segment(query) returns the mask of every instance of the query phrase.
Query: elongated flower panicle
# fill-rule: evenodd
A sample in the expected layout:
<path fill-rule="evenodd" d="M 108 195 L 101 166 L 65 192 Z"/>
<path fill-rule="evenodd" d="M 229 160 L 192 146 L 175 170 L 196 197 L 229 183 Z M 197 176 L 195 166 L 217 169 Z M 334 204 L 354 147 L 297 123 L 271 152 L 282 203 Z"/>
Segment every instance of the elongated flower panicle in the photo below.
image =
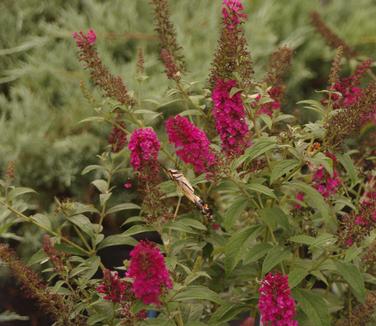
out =
<path fill-rule="evenodd" d="M 266 77 L 264 78 L 264 82 L 270 86 L 276 87 L 280 85 L 283 77 L 288 70 L 290 68 L 293 54 L 293 50 L 286 46 L 281 46 L 277 50 L 273 52 L 269 60 Z"/>
<path fill-rule="evenodd" d="M 118 272 L 105 269 L 103 272 L 103 281 L 96 289 L 99 294 L 104 294 L 103 299 L 106 300 L 111 301 L 115 303 L 119 303 L 127 299 L 128 292 L 132 291 L 128 285 L 130 284 L 119 278 Z"/>
<path fill-rule="evenodd" d="M 259 102 L 261 99 L 261 95 L 259 94 L 251 104 L 252 107 L 256 107 L 259 106 L 256 112 L 256 115 L 260 115 L 262 114 L 270 116 L 272 116 L 274 111 L 280 110 L 281 106 L 280 98 L 282 97 L 282 87 L 276 86 L 277 87 L 273 87 L 268 90 L 268 94 L 271 100 L 270 102 L 264 103 L 260 105 Z"/>
<path fill-rule="evenodd" d="M 186 66 L 183 54 L 182 53 L 182 47 L 178 45 L 177 40 L 175 28 L 170 19 L 170 14 L 167 0 L 150 0 L 150 1 L 154 8 L 154 20 L 155 30 L 158 34 L 160 46 L 161 51 L 166 50 L 172 58 L 172 62 L 176 65 L 177 70 L 181 73 L 185 71 L 185 66 Z M 164 62 L 162 55 L 161 58 Z M 168 70 L 167 66 L 165 70 Z"/>
<path fill-rule="evenodd" d="M 64 265 L 65 255 L 64 253 L 59 251 L 55 248 L 51 238 L 47 235 L 44 235 L 43 240 L 43 251 L 46 253 L 54 267 L 55 271 L 61 274 L 65 274 L 66 269 L 65 269 Z"/>
<path fill-rule="evenodd" d="M 298 325 L 297 321 L 293 319 L 296 312 L 296 307 L 295 302 L 291 295 L 291 291 L 288 284 L 288 277 L 278 273 L 273 274 L 269 273 L 264 278 L 261 283 L 261 287 L 259 289 L 259 299 L 258 306 L 261 316 L 261 320 L 264 325 L 279 326 L 296 326 Z"/>
<path fill-rule="evenodd" d="M 331 86 L 331 90 L 332 90 L 338 93 L 330 94 L 330 98 L 334 109 L 344 108 L 348 108 L 355 104 L 359 101 L 362 94 L 362 90 L 360 87 L 360 83 L 361 79 L 365 74 L 372 64 L 372 60 L 366 60 L 358 65 L 354 73 L 350 76 L 339 80 Z"/>
<path fill-rule="evenodd" d="M 132 166 L 133 166 L 134 170 L 144 173 L 148 172 L 155 175 L 159 171 L 158 156 L 160 145 L 157 135 L 152 128 L 141 128 L 135 130 L 131 135 L 128 147 L 131 152 L 131 157 L 130 161 Z"/>
<path fill-rule="evenodd" d="M 12 274 L 20 284 L 26 295 L 30 298 L 36 300 L 46 314 L 48 314 L 56 320 L 63 321 L 65 325 L 81 325 L 70 320 L 69 314 L 71 314 L 70 307 L 64 302 L 63 297 L 57 294 L 50 293 L 48 287 L 34 271 L 27 266 L 18 258 L 16 254 L 8 245 L 0 244 L 0 260 L 6 264 L 12 272 Z"/>
<path fill-rule="evenodd" d="M 339 232 L 339 237 L 343 245 L 350 246 L 355 243 L 360 243 L 364 238 L 370 234 L 370 232 L 376 228 L 376 189 L 375 191 L 367 193 L 367 197 L 360 203 L 358 213 L 352 212 L 346 215 L 342 218 L 340 227 Z"/>
<path fill-rule="evenodd" d="M 90 72 L 91 78 L 95 85 L 102 89 L 105 95 L 108 97 L 116 99 L 120 103 L 132 106 L 135 102 L 128 92 L 128 90 L 121 77 L 112 75 L 102 62 L 95 47 L 96 37 L 95 31 L 91 29 L 87 34 L 80 32 L 74 32 L 73 36 L 79 50 L 79 60 L 84 62 L 85 66 Z"/>
<path fill-rule="evenodd" d="M 111 146 L 111 149 L 113 153 L 117 153 L 121 151 L 126 145 L 127 141 L 127 133 L 125 132 L 125 128 L 126 126 L 124 121 L 122 121 L 118 118 L 117 117 L 110 133 L 108 137 L 108 142 Z"/>
<path fill-rule="evenodd" d="M 356 52 L 327 25 L 317 11 L 313 11 L 310 13 L 311 23 L 319 34 L 323 37 L 327 44 L 334 49 L 336 49 L 341 46 L 343 50 L 344 55 L 349 58 L 355 56 Z"/>
<path fill-rule="evenodd" d="M 178 81 L 181 79 L 181 75 L 178 67 L 175 62 L 173 57 L 170 52 L 166 49 L 162 49 L 160 55 L 165 67 L 165 72 L 167 77 L 172 80 Z"/>
<path fill-rule="evenodd" d="M 136 247 L 131 251 L 130 256 L 131 257 L 129 267 L 126 275 L 134 280 L 132 287 L 136 298 L 140 299 L 145 304 L 150 304 L 161 305 L 160 298 L 167 289 L 172 288 L 172 281 L 170 277 L 169 272 L 166 266 L 164 257 L 156 245 L 148 241 L 140 241 Z"/>
<path fill-rule="evenodd" d="M 351 136 L 358 136 L 360 130 L 367 122 L 376 123 L 376 82 L 371 82 L 364 90 L 363 88 L 360 98 L 355 103 L 351 104 L 348 108 L 337 110 L 336 114 L 331 116 L 326 126 L 326 135 L 325 140 L 328 145 L 335 147 L 339 145 L 347 138 Z"/>
<path fill-rule="evenodd" d="M 170 143 L 174 144 L 176 149 L 176 154 L 180 157 L 183 162 L 193 165 L 196 173 L 209 172 L 210 168 L 216 163 L 216 156 L 210 147 L 210 142 L 205 133 L 205 132 L 200 129 L 192 123 L 185 117 L 177 116 L 169 118 L 166 122 L 166 130 Z"/>
<path fill-rule="evenodd" d="M 235 79 L 235 73 L 239 74 L 240 80 L 239 78 L 240 87 L 245 88 L 249 88 L 252 83 L 252 77 L 253 73 L 251 56 L 248 50 L 247 43 L 243 29 L 241 26 L 247 16 L 242 12 L 244 8 L 241 0 L 224 0 L 222 8 L 222 29 L 216 52 L 214 57 L 210 74 L 209 81 L 211 87 L 213 89 L 218 79 L 226 80 L 229 79 Z"/>
<path fill-rule="evenodd" d="M 212 94 L 212 99 L 214 103 L 214 107 L 212 113 L 215 121 L 216 129 L 221 139 L 223 151 L 229 156 L 238 156 L 242 154 L 246 148 L 250 146 L 250 133 L 246 119 L 246 115 L 245 110 L 241 96 L 241 92 L 238 92 L 232 96 L 230 95 L 231 89 L 237 86 L 236 80 L 230 80 L 226 81 L 218 79 Z"/>

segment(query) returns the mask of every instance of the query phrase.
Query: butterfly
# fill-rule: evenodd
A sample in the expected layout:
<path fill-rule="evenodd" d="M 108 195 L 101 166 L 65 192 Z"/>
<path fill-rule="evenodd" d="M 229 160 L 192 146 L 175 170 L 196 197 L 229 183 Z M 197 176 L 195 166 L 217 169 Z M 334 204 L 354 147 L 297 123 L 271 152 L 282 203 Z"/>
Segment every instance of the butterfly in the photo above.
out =
<path fill-rule="evenodd" d="M 206 203 L 198 196 L 194 192 L 194 188 L 186 178 L 181 172 L 175 169 L 167 169 L 166 171 L 169 178 L 175 182 L 179 189 L 189 200 L 195 204 L 195 205 L 208 220 L 208 221 L 213 222 L 214 220 L 213 214 L 207 203 Z"/>

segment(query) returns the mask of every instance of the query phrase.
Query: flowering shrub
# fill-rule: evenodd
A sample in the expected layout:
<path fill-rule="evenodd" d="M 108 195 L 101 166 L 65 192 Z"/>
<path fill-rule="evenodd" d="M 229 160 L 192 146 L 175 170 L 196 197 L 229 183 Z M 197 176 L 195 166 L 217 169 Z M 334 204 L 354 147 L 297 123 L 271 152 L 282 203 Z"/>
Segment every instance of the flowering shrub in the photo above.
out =
<path fill-rule="evenodd" d="M 165 101 L 175 104 L 183 102 L 183 108 L 177 115 L 162 111 L 164 106 L 129 90 L 122 78 L 115 75 L 104 65 L 96 46 L 101 41 L 94 31 L 73 33 L 80 59 L 90 74 L 91 80 L 102 92 L 104 99 L 93 115 L 82 122 L 102 122 L 112 126 L 107 149 L 98 157 L 99 164 L 86 167 L 82 174 L 94 173 L 96 178 L 92 183 L 99 197 L 92 203 L 57 199 L 54 215 L 36 213 L 27 206 L 22 196 L 34 191 L 12 186 L 13 171 L 11 167 L 1 183 L 2 190 L 0 203 L 3 214 L 8 214 L 11 223 L 30 222 L 46 232 L 42 249 L 29 259 L 28 265 L 47 265 L 44 271 L 49 274 L 48 285 L 6 245 L 0 245 L 0 257 L 32 299 L 36 300 L 58 325 L 225 325 L 231 321 L 247 318 L 245 324 L 259 319 L 263 325 L 310 325 L 355 324 L 354 320 L 372 323 L 375 289 L 376 196 L 374 168 L 375 150 L 372 135 L 375 131 L 376 81 L 372 80 L 362 87 L 358 81 L 367 74 L 374 79 L 369 59 L 360 64 L 350 79 L 340 79 L 341 55 L 358 60 L 350 47 L 329 29 L 316 12 L 312 16 L 314 25 L 337 49 L 327 89 L 322 91 L 322 100 L 301 100 L 305 108 L 317 111 L 317 120 L 302 125 L 294 116 L 283 113 L 284 78 L 291 60 L 292 51 L 283 45 L 271 57 L 267 75 L 260 82 L 253 77 L 253 65 L 242 25 L 246 18 L 244 4 L 239 0 L 223 0 L 221 34 L 207 83 L 200 88 L 188 80 L 188 70 L 171 21 L 166 0 L 152 0 L 160 46 L 160 57 L 171 85 Z M 105 259 L 120 245 L 126 261 L 109 266 Z M 141 86 L 145 81 L 144 58 L 140 50 L 137 69 Z M 114 224 L 125 231 L 109 234 L 109 226 Z M 112 183 L 120 179 L 125 186 L 118 189 Z M 128 190 L 135 194 L 131 201 L 126 200 Z M 133 248 L 127 257 L 125 252 L 129 246 Z"/>

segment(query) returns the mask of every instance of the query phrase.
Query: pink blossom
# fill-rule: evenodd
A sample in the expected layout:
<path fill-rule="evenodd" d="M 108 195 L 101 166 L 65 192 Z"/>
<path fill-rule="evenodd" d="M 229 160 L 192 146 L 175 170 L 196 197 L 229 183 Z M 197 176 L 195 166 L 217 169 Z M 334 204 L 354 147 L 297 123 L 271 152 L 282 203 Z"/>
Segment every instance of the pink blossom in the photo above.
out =
<path fill-rule="evenodd" d="M 332 86 L 332 90 L 341 94 L 331 94 L 330 97 L 332 101 L 333 106 L 335 109 L 342 108 L 347 108 L 357 103 L 362 95 L 362 89 L 359 87 L 361 79 L 372 64 L 372 60 L 365 60 L 358 65 L 354 73 L 350 76 L 341 79 L 336 83 Z M 324 104 L 328 102 L 328 100 L 324 100 Z"/>
<path fill-rule="evenodd" d="M 118 272 L 112 272 L 106 268 L 104 271 L 103 282 L 96 288 L 97 292 L 101 294 L 105 294 L 103 299 L 114 302 L 120 302 L 126 299 L 127 283 L 119 278 Z"/>
<path fill-rule="evenodd" d="M 135 130 L 132 134 L 129 143 L 128 147 L 131 152 L 131 157 L 130 161 L 132 166 L 133 166 L 134 170 L 141 171 L 148 170 L 155 173 L 159 171 L 158 159 L 158 155 L 160 147 L 160 143 L 156 134 L 152 128 L 141 128 Z"/>
<path fill-rule="evenodd" d="M 117 124 L 113 126 L 108 138 L 108 142 L 111 146 L 111 149 L 113 153 L 117 153 L 121 151 L 126 145 L 127 139 L 127 134 L 125 131 L 126 126 L 125 125 L 124 121 L 117 121 Z"/>
<path fill-rule="evenodd" d="M 323 166 L 320 165 L 318 169 L 315 172 L 313 176 L 313 187 L 322 194 L 323 197 L 327 198 L 336 193 L 341 183 L 341 180 L 336 169 L 333 170 L 333 174 L 332 176 L 325 170 Z"/>
<path fill-rule="evenodd" d="M 305 194 L 302 192 L 298 192 L 296 195 L 295 199 L 298 201 L 303 202 L 304 200 Z M 295 208 L 297 209 L 301 209 L 302 207 L 301 205 L 297 203 L 296 205 L 295 203 Z"/>
<path fill-rule="evenodd" d="M 75 40 L 78 47 L 83 47 L 85 43 L 88 43 L 90 45 L 94 45 L 96 41 L 96 34 L 94 30 L 93 29 L 89 29 L 89 30 L 85 35 L 82 31 L 78 32 L 74 32 L 72 35 Z"/>
<path fill-rule="evenodd" d="M 131 189 L 133 186 L 132 182 L 130 181 L 132 180 L 127 180 L 126 184 L 125 182 L 123 186 L 125 189 Z"/>
<path fill-rule="evenodd" d="M 165 290 L 168 288 L 172 288 L 172 281 L 170 277 L 169 272 L 166 266 L 164 257 L 156 246 L 152 243 L 148 241 L 140 241 L 130 253 L 130 264 L 126 276 L 134 279 L 132 287 L 136 298 L 142 300 L 144 304 L 151 304 L 160 305 L 160 298 Z"/>
<path fill-rule="evenodd" d="M 177 116 L 169 118 L 166 122 L 166 130 L 170 143 L 173 143 L 176 149 L 176 154 L 186 163 L 192 164 L 196 173 L 208 172 L 210 168 L 216 163 L 216 156 L 210 147 L 210 142 L 204 132 L 192 123 L 185 117 Z"/>
<path fill-rule="evenodd" d="M 238 92 L 232 96 L 229 95 L 232 88 L 236 87 L 237 84 L 235 80 L 231 80 L 225 81 L 221 79 L 218 79 L 212 93 L 212 98 L 214 103 L 213 114 L 217 131 L 221 138 L 223 151 L 228 155 L 235 155 L 237 156 L 243 154 L 245 149 L 250 146 L 249 132 L 248 123 L 247 125 L 245 110 L 241 96 L 241 92 Z"/>
<path fill-rule="evenodd" d="M 256 113 L 258 115 L 264 114 L 270 116 L 272 116 L 273 112 L 277 110 L 280 110 L 281 106 L 279 99 L 281 96 L 282 92 L 282 88 L 280 87 L 272 87 L 268 92 L 269 97 L 273 100 L 271 101 L 260 105 L 260 106 Z M 256 99 L 252 104 L 253 107 L 256 107 L 261 98 L 261 95 L 258 95 Z"/>
<path fill-rule="evenodd" d="M 264 278 L 261 283 L 261 287 L 259 289 L 259 299 L 258 306 L 260 311 L 262 323 L 266 325 L 279 326 L 296 326 L 298 325 L 297 321 L 293 319 L 296 312 L 296 307 L 295 302 L 291 295 L 291 291 L 288 284 L 288 277 L 278 273 L 275 274 L 269 273 Z"/>
<path fill-rule="evenodd" d="M 223 20 L 227 28 L 233 29 L 238 25 L 245 21 L 247 17 L 247 15 L 243 13 L 244 7 L 241 0 L 223 0 L 223 5 L 222 12 Z"/>

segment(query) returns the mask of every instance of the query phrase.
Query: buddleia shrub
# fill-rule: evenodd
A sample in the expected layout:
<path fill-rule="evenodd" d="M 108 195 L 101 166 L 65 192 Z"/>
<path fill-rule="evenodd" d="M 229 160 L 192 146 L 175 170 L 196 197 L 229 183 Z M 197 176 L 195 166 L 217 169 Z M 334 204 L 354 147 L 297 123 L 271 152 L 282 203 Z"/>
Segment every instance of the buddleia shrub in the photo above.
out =
<path fill-rule="evenodd" d="M 216 13 L 221 20 L 217 43 L 212 50 L 214 56 L 204 79 L 198 82 L 190 81 L 190 62 L 170 16 L 171 10 L 166 0 L 151 0 L 150 5 L 158 41 L 157 56 L 164 68 L 168 90 L 157 97 L 148 97 L 148 57 L 141 48 L 136 54 L 136 84 L 128 83 L 102 56 L 101 34 L 92 29 L 73 32 L 71 52 L 75 52 L 91 83 L 89 88 L 82 87 L 85 97 L 93 106 L 92 115 L 80 121 L 80 126 L 110 130 L 102 142 L 108 142 L 94 162 L 83 169 L 82 175 L 92 177 L 90 195 L 81 200 L 76 196 L 56 196 L 53 211 L 46 211 L 28 205 L 33 191 L 29 188 L 14 187 L 14 165 L 9 166 L 1 184 L 2 223 L 7 230 L 7 238 L 14 223 L 30 223 L 45 233 L 40 249 L 25 264 L 7 244 L 0 245 L 0 258 L 19 282 L 24 293 L 37 303 L 57 325 L 225 325 L 245 317 L 244 325 L 258 323 L 264 325 L 329 325 L 374 324 L 376 194 L 374 134 L 375 130 L 376 86 L 371 59 L 367 59 L 332 30 L 318 12 L 311 12 L 312 24 L 330 46 L 335 47 L 324 89 L 318 90 L 313 99 L 303 99 L 297 103 L 301 109 L 314 112 L 313 119 L 306 124 L 282 110 L 286 100 L 286 81 L 294 64 L 294 50 L 287 45 L 274 48 L 262 75 L 247 40 L 245 4 L 238 0 L 225 0 Z M 49 277 L 43 280 L 31 267 L 38 266 Z"/>

